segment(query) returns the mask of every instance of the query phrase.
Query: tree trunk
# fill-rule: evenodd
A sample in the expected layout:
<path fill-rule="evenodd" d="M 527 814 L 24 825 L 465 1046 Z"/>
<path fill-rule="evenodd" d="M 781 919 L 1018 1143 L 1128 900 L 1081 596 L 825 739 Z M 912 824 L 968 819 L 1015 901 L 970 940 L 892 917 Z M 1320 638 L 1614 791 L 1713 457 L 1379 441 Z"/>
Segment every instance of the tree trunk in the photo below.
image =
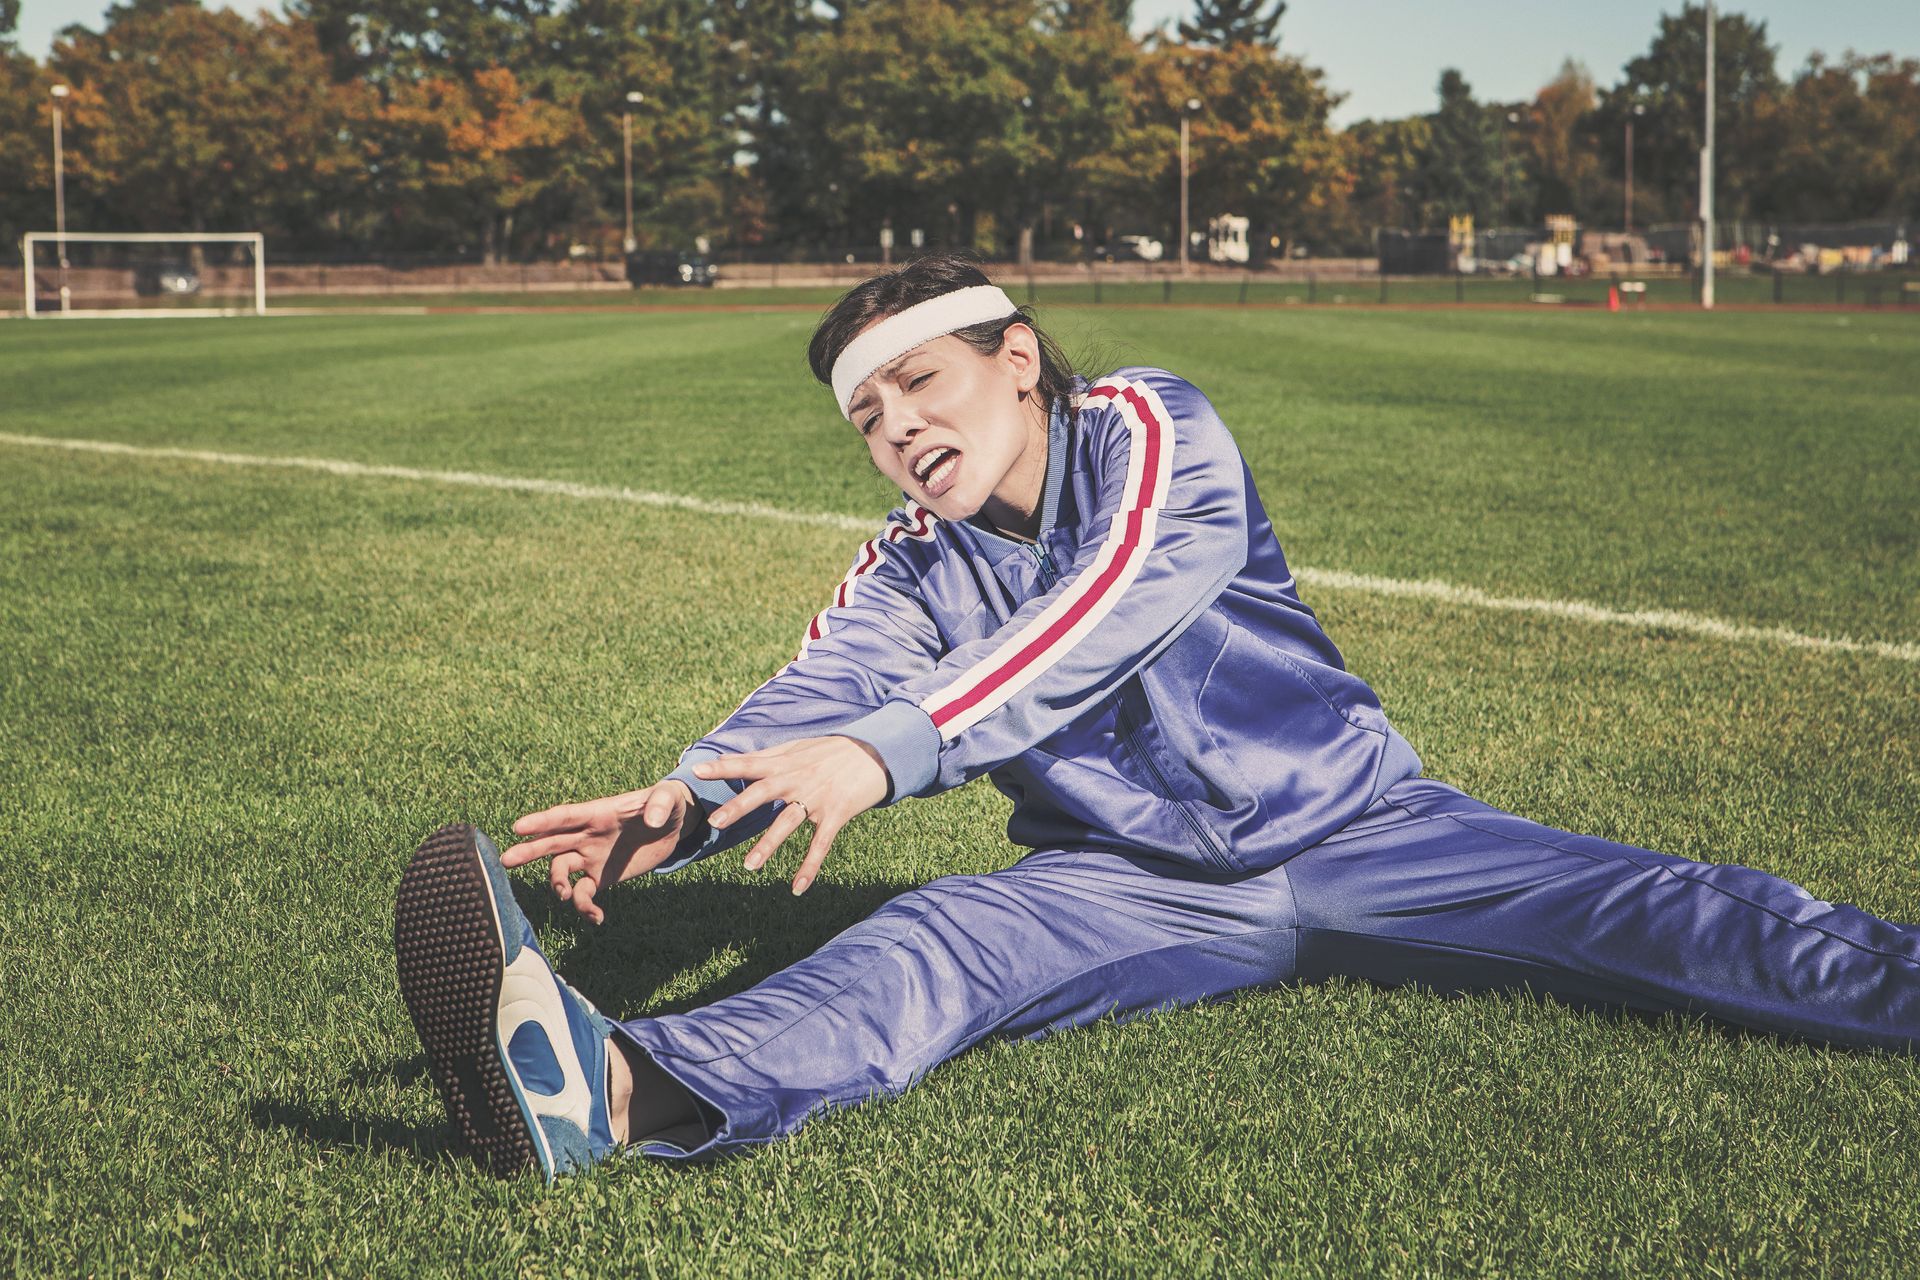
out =
<path fill-rule="evenodd" d="M 483 219 L 483 233 L 482 250 L 483 264 L 490 267 L 496 265 L 498 260 L 497 243 L 497 215 L 489 211 Z"/>
<path fill-rule="evenodd" d="M 1031 220 L 1021 223 L 1018 239 L 1018 264 L 1023 269 L 1029 269 L 1033 266 L 1034 228 Z"/>

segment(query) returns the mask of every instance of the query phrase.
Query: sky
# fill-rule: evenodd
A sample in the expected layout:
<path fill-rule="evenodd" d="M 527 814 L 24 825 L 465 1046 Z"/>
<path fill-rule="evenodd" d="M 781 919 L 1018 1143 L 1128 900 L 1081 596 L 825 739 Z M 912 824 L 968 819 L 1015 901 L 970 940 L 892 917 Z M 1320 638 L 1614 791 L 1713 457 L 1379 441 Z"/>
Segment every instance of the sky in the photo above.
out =
<path fill-rule="evenodd" d="M 1648 47 L 1661 13 L 1678 11 L 1681 0 L 1290 0 L 1280 28 L 1282 48 L 1325 70 L 1330 86 L 1347 96 L 1334 117 L 1341 126 L 1363 118 L 1396 118 L 1433 110 L 1439 73 L 1448 66 L 1460 69 L 1481 100 L 1529 100 L 1569 56 L 1583 62 L 1602 86 L 1617 82 L 1622 65 Z M 1783 75 L 1798 69 L 1814 49 L 1836 57 L 1850 50 L 1920 58 L 1920 0 L 1737 0 L 1725 7 L 1766 23 Z M 76 21 L 97 28 L 107 7 L 105 0 L 24 0 L 18 36 L 22 49 L 44 59 L 56 31 Z M 1144 30 L 1190 13 L 1192 0 L 1135 0 L 1136 27 Z M 251 11 L 257 2 L 224 6 Z"/>

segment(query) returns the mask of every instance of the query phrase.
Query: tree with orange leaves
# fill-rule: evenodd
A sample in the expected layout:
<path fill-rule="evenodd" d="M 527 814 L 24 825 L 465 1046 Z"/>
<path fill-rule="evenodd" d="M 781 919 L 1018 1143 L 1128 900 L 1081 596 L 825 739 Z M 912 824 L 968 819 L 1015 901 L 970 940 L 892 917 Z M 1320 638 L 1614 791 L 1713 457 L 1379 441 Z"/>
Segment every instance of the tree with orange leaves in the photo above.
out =
<path fill-rule="evenodd" d="M 372 126 L 370 148 L 378 182 L 401 221 L 428 224 L 401 228 L 416 235 L 442 226 L 455 244 L 476 234 L 485 262 L 494 263 L 513 234 L 515 213 L 537 198 L 552 175 L 559 150 L 578 139 L 578 117 L 527 93 L 511 70 L 496 65 L 463 77 L 435 74 L 397 82 Z"/>

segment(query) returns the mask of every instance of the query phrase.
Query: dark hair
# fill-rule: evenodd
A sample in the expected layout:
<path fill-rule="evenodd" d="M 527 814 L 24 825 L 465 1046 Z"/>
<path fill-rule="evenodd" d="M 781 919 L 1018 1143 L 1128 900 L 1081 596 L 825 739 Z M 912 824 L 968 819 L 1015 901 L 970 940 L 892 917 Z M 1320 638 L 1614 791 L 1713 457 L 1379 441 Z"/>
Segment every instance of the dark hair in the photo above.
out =
<path fill-rule="evenodd" d="M 961 288 L 992 283 L 976 262 L 957 253 L 934 253 L 865 280 L 844 294 L 822 318 L 809 343 L 808 360 L 814 376 L 823 384 L 831 386 L 833 364 L 845 348 L 870 324 L 934 297 Z M 1040 379 L 1036 389 L 1043 405 L 1048 407 L 1072 393 L 1073 369 L 1052 338 L 1037 325 L 1029 307 L 1020 307 L 1013 316 L 961 329 L 954 334 L 982 355 L 991 356 L 1001 349 L 1008 326 L 1024 322 L 1036 333 L 1040 350 Z"/>

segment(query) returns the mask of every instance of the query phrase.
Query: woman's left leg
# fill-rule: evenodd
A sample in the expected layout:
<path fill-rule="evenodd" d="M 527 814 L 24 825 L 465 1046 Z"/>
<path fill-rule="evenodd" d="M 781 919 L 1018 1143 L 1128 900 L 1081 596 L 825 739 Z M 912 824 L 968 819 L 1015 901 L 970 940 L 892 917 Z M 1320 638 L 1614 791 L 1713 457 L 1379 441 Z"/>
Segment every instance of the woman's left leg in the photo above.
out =
<path fill-rule="evenodd" d="M 704 1105 L 705 1133 L 639 1142 L 646 1153 L 676 1159 L 770 1142 L 794 1131 L 815 1111 L 900 1092 L 936 1065 L 989 1035 L 1032 1036 L 1114 1015 L 1123 1017 L 1292 978 L 1294 918 L 1285 867 L 1224 878 L 1140 855 L 1049 850 L 989 875 L 947 877 L 901 895 L 811 955 L 746 991 L 691 1012 L 616 1024 L 616 1034 L 646 1056 L 641 1075 L 657 1070 Z"/>
<path fill-rule="evenodd" d="M 1458 991 L 1529 989 L 1575 1002 L 1704 1014 L 1729 1023 L 1825 1042 L 1910 1052 L 1920 1045 L 1920 928 L 1885 921 L 1850 906 L 1821 901 L 1797 885 L 1748 867 L 1701 863 L 1546 827 L 1498 810 L 1441 783 L 1414 778 L 1396 785 L 1361 819 L 1286 863 L 1298 913 L 1297 965 L 1303 982 L 1339 974 Z"/>

